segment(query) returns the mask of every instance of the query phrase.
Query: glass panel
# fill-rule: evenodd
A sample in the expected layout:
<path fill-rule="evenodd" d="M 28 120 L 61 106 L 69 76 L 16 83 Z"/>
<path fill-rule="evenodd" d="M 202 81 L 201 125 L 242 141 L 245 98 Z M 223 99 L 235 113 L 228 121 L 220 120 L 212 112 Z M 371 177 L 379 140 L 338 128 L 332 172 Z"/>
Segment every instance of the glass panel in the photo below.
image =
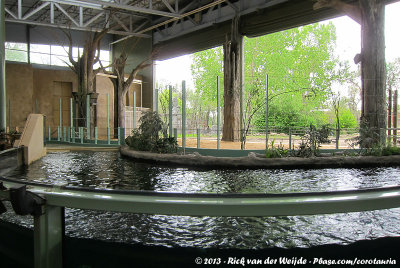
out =
<path fill-rule="evenodd" d="M 52 55 L 51 60 L 51 65 L 62 66 L 68 66 L 69 62 L 69 58 L 66 56 L 60 56 Z"/>
<path fill-rule="evenodd" d="M 27 54 L 27 44 L 22 43 L 18 43 L 6 42 L 5 45 L 5 54 L 6 60 L 11 61 L 23 62 L 27 62 L 28 59 Z"/>
<path fill-rule="evenodd" d="M 50 63 L 50 56 L 49 54 L 35 53 L 31 52 L 30 54 L 30 58 L 32 63 L 42 64 L 46 64 L 49 65 Z"/>
<path fill-rule="evenodd" d="M 30 47 L 30 51 L 32 52 L 45 53 L 50 54 L 50 45 L 36 44 L 31 44 Z"/>
<path fill-rule="evenodd" d="M 58 46 L 51 46 L 51 53 L 52 55 L 63 56 L 68 57 L 68 49 L 69 49 L 68 47 Z"/>

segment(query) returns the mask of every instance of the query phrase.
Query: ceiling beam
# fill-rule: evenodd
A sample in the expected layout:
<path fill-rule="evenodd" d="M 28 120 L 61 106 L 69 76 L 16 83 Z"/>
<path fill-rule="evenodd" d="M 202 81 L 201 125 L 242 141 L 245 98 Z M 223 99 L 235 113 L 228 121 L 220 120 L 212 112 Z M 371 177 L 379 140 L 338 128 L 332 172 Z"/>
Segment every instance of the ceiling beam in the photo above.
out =
<path fill-rule="evenodd" d="M 56 2 L 62 4 L 79 6 L 83 6 L 89 8 L 88 4 L 93 6 L 94 9 L 97 5 L 99 10 L 100 9 L 105 8 L 107 7 L 135 12 L 141 13 L 161 16 L 175 18 L 180 16 L 178 15 L 180 14 L 161 11 L 149 8 L 142 8 L 118 3 L 101 1 L 97 0 L 62 0 L 43 0 L 41 1 L 52 2 Z"/>

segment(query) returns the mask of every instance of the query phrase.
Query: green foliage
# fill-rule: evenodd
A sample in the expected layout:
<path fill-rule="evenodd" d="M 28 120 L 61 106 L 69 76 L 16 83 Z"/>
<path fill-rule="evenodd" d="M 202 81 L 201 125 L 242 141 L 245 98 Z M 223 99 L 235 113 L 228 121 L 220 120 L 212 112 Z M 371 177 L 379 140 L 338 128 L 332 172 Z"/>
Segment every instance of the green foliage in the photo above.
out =
<path fill-rule="evenodd" d="M 294 152 L 295 156 L 304 157 L 309 157 L 313 156 L 318 155 L 319 151 L 320 144 L 325 143 L 330 143 L 329 137 L 332 133 L 332 129 L 327 125 L 325 125 L 318 129 L 313 125 L 311 124 L 309 128 L 307 129 L 305 134 L 302 136 L 302 140 L 297 151 Z"/>
<path fill-rule="evenodd" d="M 288 154 L 288 150 L 284 148 L 282 144 L 281 144 L 276 147 L 275 146 L 275 138 L 271 143 L 271 145 L 267 148 L 266 153 L 266 158 L 279 158 L 286 157 Z"/>
<path fill-rule="evenodd" d="M 125 141 L 128 146 L 135 150 L 144 151 L 148 151 L 160 153 L 175 153 L 177 150 L 177 140 L 173 137 L 166 137 L 166 129 L 158 113 L 154 112 L 146 112 L 140 119 L 140 126 L 137 130 L 133 130 L 131 136 L 127 137 Z M 158 137 L 160 132 L 163 132 L 164 136 L 163 138 Z"/>
<path fill-rule="evenodd" d="M 354 148 L 359 147 L 366 150 L 371 149 L 375 150 L 377 148 L 381 148 L 385 146 L 381 144 L 381 143 L 379 135 L 377 135 L 377 132 L 372 129 L 369 128 L 367 121 L 364 118 L 360 123 L 359 132 L 359 136 L 347 140 L 350 146 Z"/>
<path fill-rule="evenodd" d="M 347 108 L 348 109 L 343 109 L 339 112 L 340 124 L 340 129 L 347 128 L 357 128 L 358 126 L 358 122 L 356 117 L 352 112 L 351 110 Z"/>

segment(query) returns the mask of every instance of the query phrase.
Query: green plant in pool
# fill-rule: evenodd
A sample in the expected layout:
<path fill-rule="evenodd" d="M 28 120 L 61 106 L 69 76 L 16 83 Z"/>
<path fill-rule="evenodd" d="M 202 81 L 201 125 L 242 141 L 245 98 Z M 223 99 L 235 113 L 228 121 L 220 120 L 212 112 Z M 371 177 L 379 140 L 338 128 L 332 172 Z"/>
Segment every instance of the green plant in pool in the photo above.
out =
<path fill-rule="evenodd" d="M 275 146 L 275 138 L 271 143 L 270 147 L 267 148 L 266 153 L 266 158 L 279 158 L 286 157 L 288 154 L 288 150 L 284 148 L 282 144 L 281 144 L 276 147 Z"/>
<path fill-rule="evenodd" d="M 167 137 L 167 130 L 160 117 L 157 112 L 146 112 L 140 119 L 140 125 L 138 129 L 132 131 L 132 135 L 126 138 L 125 143 L 130 147 L 135 150 L 143 151 L 147 151 L 161 153 L 175 153 L 177 150 L 177 142 L 176 138 L 172 137 Z M 161 132 L 163 136 L 161 139 L 160 134 Z"/>

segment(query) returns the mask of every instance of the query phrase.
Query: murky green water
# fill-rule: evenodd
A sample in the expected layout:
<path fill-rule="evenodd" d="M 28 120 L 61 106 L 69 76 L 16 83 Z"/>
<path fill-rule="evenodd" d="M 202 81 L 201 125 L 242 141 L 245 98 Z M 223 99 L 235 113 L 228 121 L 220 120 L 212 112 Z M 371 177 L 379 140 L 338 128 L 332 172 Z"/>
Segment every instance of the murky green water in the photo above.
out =
<path fill-rule="evenodd" d="M 296 246 L 305 247 L 330 243 L 346 244 L 357 240 L 400 235 L 400 209 L 341 214 L 287 217 L 196 217 L 135 214 L 104 212 L 73 209 L 66 209 L 66 235 L 132 243 L 140 243 L 150 245 L 237 248 L 291 247 Z M 188 168 L 176 168 L 139 163 L 122 158 L 116 152 L 72 152 L 70 153 L 52 153 L 25 169 L 18 170 L 9 175 L 24 179 L 62 185 L 69 185 L 107 189 L 124 189 L 175 192 L 250 193 L 272 193 L 345 190 L 396 185 L 400 184 L 400 168 L 342 169 L 298 170 L 196 170 Z M 7 220 L 29 226 L 33 225 L 29 217 L 15 217 L 11 211 L 4 216 Z"/>

